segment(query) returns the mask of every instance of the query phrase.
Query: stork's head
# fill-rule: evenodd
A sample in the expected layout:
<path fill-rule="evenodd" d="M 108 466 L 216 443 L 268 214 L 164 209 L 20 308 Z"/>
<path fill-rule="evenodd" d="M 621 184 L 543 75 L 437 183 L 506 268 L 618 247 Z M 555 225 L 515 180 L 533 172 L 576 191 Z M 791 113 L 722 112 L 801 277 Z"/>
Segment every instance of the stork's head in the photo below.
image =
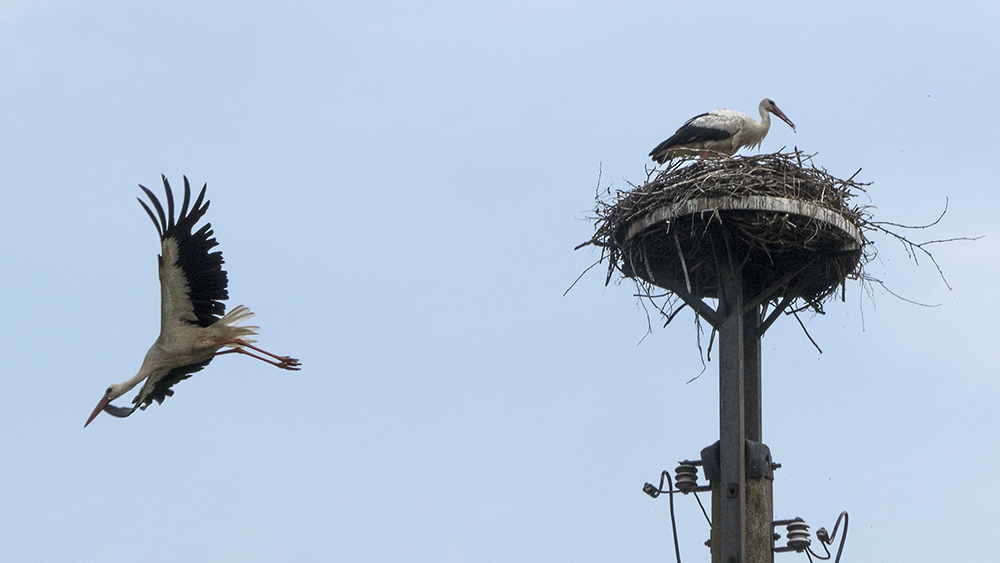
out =
<path fill-rule="evenodd" d="M 775 115 L 791 127 L 794 132 L 795 128 L 794 123 L 779 109 L 774 101 L 769 98 L 765 98 L 760 105 L 761 109 L 769 112 Z"/>
<path fill-rule="evenodd" d="M 106 409 L 112 401 L 127 392 L 130 388 L 126 387 L 123 383 L 117 383 L 108 387 L 104 395 L 90 416 L 85 424 L 85 427 L 91 423 L 101 411 Z"/>

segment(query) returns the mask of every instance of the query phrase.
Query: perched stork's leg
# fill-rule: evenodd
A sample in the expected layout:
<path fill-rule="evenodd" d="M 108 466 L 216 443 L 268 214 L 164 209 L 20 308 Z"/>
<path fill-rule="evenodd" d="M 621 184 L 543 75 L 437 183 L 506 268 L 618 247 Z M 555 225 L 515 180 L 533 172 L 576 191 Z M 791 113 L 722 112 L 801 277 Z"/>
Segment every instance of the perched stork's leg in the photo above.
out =
<path fill-rule="evenodd" d="M 277 367 L 288 370 L 301 370 L 299 360 L 292 357 L 275 355 L 265 350 L 256 347 L 243 340 L 237 339 L 231 341 L 217 342 L 218 345 L 238 345 L 240 347 L 218 352 L 214 355 L 219 355 L 231 353 L 241 353 L 268 363 Z M 260 352 L 277 360 L 276 362 L 249 352 L 242 347 L 247 347 L 256 351 Z"/>

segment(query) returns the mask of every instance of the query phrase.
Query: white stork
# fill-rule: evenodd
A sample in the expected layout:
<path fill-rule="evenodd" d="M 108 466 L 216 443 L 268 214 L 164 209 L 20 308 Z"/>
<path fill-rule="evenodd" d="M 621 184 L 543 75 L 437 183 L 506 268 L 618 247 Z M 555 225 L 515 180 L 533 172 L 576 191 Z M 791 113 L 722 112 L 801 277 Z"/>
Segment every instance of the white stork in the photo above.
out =
<path fill-rule="evenodd" d="M 287 370 L 299 370 L 299 360 L 285 356 L 278 356 L 251 345 L 248 337 L 256 334 L 257 326 L 236 326 L 254 314 L 242 304 L 223 316 L 226 307 L 221 301 L 228 299 L 227 274 L 222 268 L 223 260 L 221 252 L 210 252 L 218 243 L 208 222 L 192 234 L 193 227 L 206 212 L 210 202 L 204 200 L 207 183 L 188 213 L 191 192 L 188 179 L 184 176 L 184 197 L 179 217 L 174 221 L 174 201 L 169 183 L 164 175 L 163 180 L 166 193 L 167 213 L 150 190 L 140 184 L 156 211 L 156 216 L 144 200 L 138 199 L 156 227 L 161 239 L 162 253 L 159 257 L 159 275 L 161 287 L 161 328 L 159 336 L 147 353 L 138 373 L 130 379 L 110 386 L 86 422 L 85 427 L 103 410 L 117 417 L 127 417 L 137 409 L 144 409 L 154 401 L 161 404 L 165 397 L 174 395 L 171 387 L 207 366 L 215 356 L 234 352 L 250 356 Z M 109 403 L 145 381 L 130 407 L 117 407 Z M 273 360 L 248 352 L 246 347 L 268 356 Z"/>
<path fill-rule="evenodd" d="M 734 154 L 742 147 L 759 147 L 770 126 L 769 114 L 773 113 L 795 130 L 795 126 L 770 98 L 765 98 L 759 104 L 760 123 L 743 113 L 724 109 L 719 109 L 699 115 L 689 120 L 669 138 L 661 143 L 650 152 L 649 156 L 660 165 L 672 158 L 683 155 L 700 155 L 704 158 L 712 153 L 729 156 Z"/>

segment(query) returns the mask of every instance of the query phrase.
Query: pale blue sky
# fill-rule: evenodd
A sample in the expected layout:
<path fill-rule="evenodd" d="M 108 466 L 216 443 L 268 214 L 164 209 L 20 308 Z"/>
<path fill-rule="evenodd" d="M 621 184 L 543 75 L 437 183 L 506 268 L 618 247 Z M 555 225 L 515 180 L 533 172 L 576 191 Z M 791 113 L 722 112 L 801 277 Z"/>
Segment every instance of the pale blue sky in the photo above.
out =
<path fill-rule="evenodd" d="M 645 335 L 646 321 L 629 281 L 604 288 L 604 272 L 592 271 L 565 298 L 562 293 L 599 254 L 572 248 L 590 237 L 596 183 L 615 189 L 643 180 L 648 151 L 694 114 L 721 107 L 752 113 L 763 96 L 773 97 L 799 129 L 776 122 L 761 150 L 798 146 L 834 175 L 866 181 L 876 219 L 914 224 L 932 221 L 950 199 L 948 216 L 925 237 L 986 236 L 934 249 L 953 289 L 949 291 L 927 261 L 916 267 L 892 240 L 875 239 L 881 256 L 869 269 L 899 294 L 940 307 L 916 307 L 877 289 L 870 299 L 856 284 L 806 325 L 825 353 L 819 355 L 792 319 L 779 320 L 764 339 L 764 436 L 777 462 L 774 515 L 830 528 L 841 509 L 852 515 L 844 561 L 979 560 L 1000 498 L 990 486 L 1000 465 L 994 283 L 998 276 L 995 175 L 1000 8 L 993 2 L 680 3 L 562 2 L 366 2 L 109 2 L 9 0 L 0 5 L 0 353 L 5 362 L 0 380 L 0 559 L 12 561 L 670 561 L 668 502 L 643 495 L 641 485 L 718 439 L 716 363 L 689 385 L 701 367 L 691 315 Z M 265 348 L 302 358 L 302 372 L 283 372 L 243 357 L 224 357 L 175 388 L 176 395 L 125 420 L 103 416 L 81 427 L 108 384 L 132 377 L 159 328 L 156 231 L 138 204 L 138 182 L 158 190 L 160 174 L 208 184 L 209 214 L 230 274 L 230 307 L 243 303 L 256 312 Z M 684 561 L 708 561 L 707 527 L 692 497 L 678 499 Z"/>

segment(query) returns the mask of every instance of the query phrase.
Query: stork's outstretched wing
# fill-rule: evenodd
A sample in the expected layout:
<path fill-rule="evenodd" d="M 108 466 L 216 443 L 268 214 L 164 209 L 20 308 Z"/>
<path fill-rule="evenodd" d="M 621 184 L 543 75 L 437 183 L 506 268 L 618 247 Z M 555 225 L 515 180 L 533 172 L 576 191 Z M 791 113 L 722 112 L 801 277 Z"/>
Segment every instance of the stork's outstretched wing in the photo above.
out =
<path fill-rule="evenodd" d="M 225 312 L 225 306 L 221 301 L 228 299 L 227 274 L 222 268 L 223 260 L 221 252 L 209 252 L 218 244 L 209 222 L 192 234 L 193 227 L 204 215 L 209 205 L 204 199 L 207 183 L 202 189 L 193 206 L 187 211 L 191 193 L 188 179 L 184 176 L 184 197 L 179 216 L 174 221 L 174 200 L 168 180 L 163 176 L 167 202 L 167 214 L 153 192 L 144 186 L 139 185 L 149 198 L 157 214 L 143 200 L 139 200 L 156 227 L 161 239 L 162 254 L 159 259 L 159 274 L 161 285 L 161 335 L 177 329 L 175 323 L 189 323 L 204 327 L 215 323 Z"/>

